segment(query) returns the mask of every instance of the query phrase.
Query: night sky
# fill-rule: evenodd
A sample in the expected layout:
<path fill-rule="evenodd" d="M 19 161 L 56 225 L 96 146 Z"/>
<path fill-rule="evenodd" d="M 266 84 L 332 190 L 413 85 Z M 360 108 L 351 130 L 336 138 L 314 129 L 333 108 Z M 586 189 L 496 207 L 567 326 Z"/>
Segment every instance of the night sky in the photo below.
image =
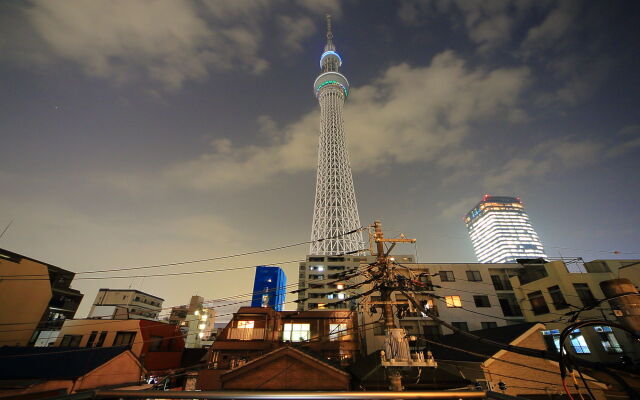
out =
<path fill-rule="evenodd" d="M 0 241 L 0 247 L 77 272 L 208 258 L 305 241 L 310 237 L 317 157 L 318 107 L 312 88 L 325 40 L 324 13 L 333 14 L 334 40 L 352 89 L 344 115 L 361 221 L 364 225 L 380 218 L 387 235 L 403 233 L 418 240 L 417 246 L 405 246 L 398 251 L 417 254 L 420 262 L 475 262 L 475 257 L 461 217 L 486 194 L 520 196 L 550 257 L 639 258 L 640 58 L 640 1 L 603 1 L 245 1 L 4 1 L 0 3 L 0 186 L 0 229 L 13 222 Z M 84 317 L 99 288 L 135 288 L 165 298 L 165 306 L 187 303 L 193 293 L 212 299 L 246 293 L 252 288 L 253 269 L 185 276 L 87 280 L 78 274 L 73 286 L 86 294 L 78 316 Z M 98 276 L 181 272 L 277 263 L 305 258 L 309 245 L 253 256 Z M 283 264 L 290 283 L 297 283 L 297 264 Z"/>

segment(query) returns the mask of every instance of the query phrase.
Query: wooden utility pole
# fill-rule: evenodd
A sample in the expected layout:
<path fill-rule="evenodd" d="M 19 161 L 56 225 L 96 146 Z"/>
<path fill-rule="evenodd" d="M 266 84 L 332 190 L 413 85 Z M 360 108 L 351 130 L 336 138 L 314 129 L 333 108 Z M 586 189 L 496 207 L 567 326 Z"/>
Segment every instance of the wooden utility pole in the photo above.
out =
<path fill-rule="evenodd" d="M 415 243 L 415 239 L 398 238 L 388 239 L 384 238 L 380 221 L 374 221 L 374 240 L 376 245 L 377 255 L 376 267 L 377 267 L 378 282 L 383 308 L 383 317 L 385 321 L 385 352 L 381 352 L 381 362 L 387 369 L 387 374 L 390 384 L 390 391 L 403 391 L 400 368 L 408 366 L 426 366 L 424 358 L 418 357 L 414 360 L 410 353 L 404 330 L 396 326 L 393 311 L 393 303 L 390 295 L 396 290 L 397 282 L 393 260 L 389 255 L 390 251 L 395 247 L 396 243 Z M 384 243 L 392 243 L 385 253 Z"/>

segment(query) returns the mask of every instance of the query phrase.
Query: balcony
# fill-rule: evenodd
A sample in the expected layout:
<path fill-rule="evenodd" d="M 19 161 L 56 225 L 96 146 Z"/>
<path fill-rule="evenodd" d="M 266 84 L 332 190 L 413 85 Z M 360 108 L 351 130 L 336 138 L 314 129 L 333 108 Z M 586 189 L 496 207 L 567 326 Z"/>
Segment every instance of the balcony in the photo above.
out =
<path fill-rule="evenodd" d="M 226 328 L 226 339 L 231 340 L 242 340 L 246 341 L 253 340 L 264 340 L 265 330 L 264 328 Z"/>

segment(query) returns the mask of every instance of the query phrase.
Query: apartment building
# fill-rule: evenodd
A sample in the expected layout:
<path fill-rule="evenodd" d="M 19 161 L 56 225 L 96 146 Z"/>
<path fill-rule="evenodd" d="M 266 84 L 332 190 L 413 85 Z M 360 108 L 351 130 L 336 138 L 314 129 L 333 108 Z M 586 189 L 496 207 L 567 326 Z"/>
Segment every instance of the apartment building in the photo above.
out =
<path fill-rule="evenodd" d="M 6 250 L 0 248 L 0 273 L 4 278 L 0 280 L 0 323 L 4 328 L 0 335 L 0 346 L 46 346 L 55 339 L 64 321 L 74 317 L 83 296 L 81 292 L 70 287 L 75 274 L 71 271 Z"/>
<path fill-rule="evenodd" d="M 551 351 L 560 351 L 559 337 L 569 318 L 566 313 L 597 304 L 595 308 L 580 312 L 579 319 L 603 319 L 616 322 L 616 317 L 608 302 L 597 303 L 599 299 L 606 298 L 599 283 L 617 278 L 622 271 L 630 277 L 637 276 L 640 270 L 640 260 L 597 260 L 583 263 L 580 268 L 569 268 L 567 262 L 560 261 L 542 262 L 530 261 L 517 275 L 510 278 L 516 296 L 522 308 L 525 321 L 544 323 L 548 328 L 541 332 Z M 582 358 L 592 361 L 615 364 L 625 360 L 640 361 L 640 349 L 624 331 L 604 326 L 594 326 L 577 329 L 569 335 L 569 351 Z"/>
<path fill-rule="evenodd" d="M 146 319 L 157 320 L 162 307 L 163 299 L 159 297 L 140 291 L 131 289 L 110 289 L 102 288 L 98 292 L 92 306 L 87 318 L 96 319 L 117 319 L 122 317 L 114 317 L 121 314 L 116 311 L 119 309 L 125 309 L 127 313 L 127 318 L 134 319 Z"/>
<path fill-rule="evenodd" d="M 346 311 L 309 311 L 305 312 L 287 311 L 276 311 L 270 308 L 258 307 L 241 307 L 217 338 L 211 347 L 207 356 L 209 362 L 213 369 L 232 369 L 273 350 L 286 345 L 296 346 L 318 354 L 324 359 L 328 359 L 346 365 L 359 355 L 360 349 L 360 336 L 357 329 L 357 313 Z"/>
<path fill-rule="evenodd" d="M 460 264 L 410 263 L 404 262 L 396 270 L 397 274 L 418 283 L 414 295 L 419 304 L 427 308 L 442 319 L 463 330 L 478 330 L 522 323 L 524 319 L 511 285 L 509 278 L 522 269 L 522 265 L 498 263 L 494 264 L 472 263 Z M 419 337 L 436 337 L 453 332 L 430 319 L 425 319 L 403 293 L 393 292 L 390 299 L 398 310 L 394 316 L 397 326 L 404 328 L 411 337 L 415 338 L 413 345 L 420 346 Z M 383 348 L 385 336 L 385 331 L 382 319 L 382 300 L 379 293 L 374 293 L 360 301 L 359 315 L 368 354 Z"/>
<path fill-rule="evenodd" d="M 317 310 L 353 310 L 356 306 L 356 301 L 341 302 L 345 299 L 359 293 L 359 289 L 349 289 L 349 286 L 358 281 L 358 276 L 350 280 L 337 281 L 345 277 L 352 276 L 358 269 L 376 261 L 376 256 L 336 256 L 308 255 L 305 262 L 299 264 L 298 311 Z M 414 256 L 408 255 L 397 255 L 398 262 L 414 263 Z"/>
<path fill-rule="evenodd" d="M 179 327 L 162 322 L 143 319 L 128 319 L 124 320 L 102 319 L 74 319 L 76 320 L 66 320 L 54 345 L 58 347 L 68 347 L 93 348 L 119 346 L 130 346 L 132 352 L 141 362 L 148 371 L 156 371 L 179 367 L 184 346 L 184 339 Z"/>

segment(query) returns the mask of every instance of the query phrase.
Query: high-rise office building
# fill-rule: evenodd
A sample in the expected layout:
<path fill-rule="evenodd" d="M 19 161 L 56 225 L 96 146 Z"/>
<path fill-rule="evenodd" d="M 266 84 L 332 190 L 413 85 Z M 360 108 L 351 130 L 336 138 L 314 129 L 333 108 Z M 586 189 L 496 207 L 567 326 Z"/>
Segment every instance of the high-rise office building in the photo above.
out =
<path fill-rule="evenodd" d="M 333 42 L 330 16 L 327 16 L 327 42 L 320 59 L 321 72 L 314 82 L 314 91 L 320 106 L 320 130 L 316 190 L 310 249 L 311 255 L 339 255 L 361 250 L 364 245 L 361 231 L 345 234 L 359 228 L 360 223 L 343 122 L 342 110 L 349 93 L 349 83 L 345 76 L 338 72 L 342 62 Z M 330 239 L 318 241 L 326 238 Z"/>
<path fill-rule="evenodd" d="M 534 230 L 519 198 L 498 196 L 491 196 L 487 194 L 465 217 L 465 221 L 478 261 L 482 263 L 506 263 L 515 262 L 516 259 L 541 258 L 547 257 L 537 234 Z"/>
<path fill-rule="evenodd" d="M 284 272 L 280 267 L 274 266 L 258 266 L 256 269 L 251 307 L 271 307 L 277 311 L 281 311 L 286 298 L 286 276 Z"/>

